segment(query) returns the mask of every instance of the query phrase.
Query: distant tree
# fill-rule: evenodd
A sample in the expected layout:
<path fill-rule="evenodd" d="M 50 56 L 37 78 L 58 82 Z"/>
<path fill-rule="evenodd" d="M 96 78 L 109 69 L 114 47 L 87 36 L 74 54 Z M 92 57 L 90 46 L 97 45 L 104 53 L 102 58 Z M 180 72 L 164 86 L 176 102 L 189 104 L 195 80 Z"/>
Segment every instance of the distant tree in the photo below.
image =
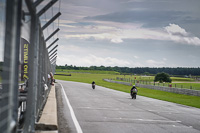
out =
<path fill-rule="evenodd" d="M 191 75 L 196 76 L 200 75 L 200 67 L 196 68 L 187 68 L 179 67 L 175 68 L 165 67 L 159 68 L 155 67 L 151 68 L 147 67 L 137 67 L 133 68 L 125 67 L 120 67 L 116 66 L 114 67 L 109 66 L 107 67 L 102 65 L 100 66 L 81 67 L 74 66 L 65 64 L 65 66 L 56 66 L 56 69 L 63 69 L 74 70 L 72 69 L 81 70 L 95 70 L 110 71 L 114 71 L 118 72 L 122 74 L 133 74 L 131 73 L 138 74 L 146 74 L 147 76 L 147 73 L 151 74 L 155 74 L 163 72 L 167 73 L 171 75 L 182 76 L 187 75 Z M 2 67 L 1 66 L 2 62 L 0 62 L 0 71 Z"/>
<path fill-rule="evenodd" d="M 160 83 L 165 82 L 169 82 L 170 84 L 172 80 L 171 80 L 170 76 L 166 73 L 163 72 L 161 73 L 156 74 L 154 81 L 155 82 L 159 81 Z"/>

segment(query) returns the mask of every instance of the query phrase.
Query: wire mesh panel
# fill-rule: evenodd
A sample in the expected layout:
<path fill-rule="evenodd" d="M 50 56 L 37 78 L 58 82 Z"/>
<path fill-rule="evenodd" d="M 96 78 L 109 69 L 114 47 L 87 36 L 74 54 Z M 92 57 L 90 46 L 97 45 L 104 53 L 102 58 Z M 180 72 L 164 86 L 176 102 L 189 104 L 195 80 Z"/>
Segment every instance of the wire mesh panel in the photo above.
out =
<path fill-rule="evenodd" d="M 0 98 L 1 100 L 2 92 L 2 73 L 3 61 L 4 47 L 4 33 L 5 27 L 4 29 L 5 25 L 5 2 L 4 0 L 0 0 Z"/>
<path fill-rule="evenodd" d="M 18 103 L 18 81 L 19 77 L 18 73 L 19 73 L 18 69 L 19 65 L 19 48 L 20 38 L 19 40 L 20 34 L 20 23 L 21 13 L 20 15 L 21 9 L 21 1 L 13 0 L 7 0 L 4 4 L 6 5 L 5 30 L 4 37 L 5 35 L 4 46 L 4 58 L 3 63 L 2 84 L 2 91 L 0 103 L 1 108 L 0 113 L 0 131 L 3 132 L 16 132 L 17 124 L 17 119 L 18 113 L 17 115 L 18 109 L 17 111 Z"/>
<path fill-rule="evenodd" d="M 40 113 L 44 106 L 44 104 L 47 98 L 48 93 L 50 90 L 50 84 L 47 83 L 48 79 L 48 73 L 50 73 L 51 69 L 51 68 L 46 47 L 46 44 L 43 37 L 44 36 L 42 31 L 41 28 L 40 22 L 35 10 L 35 7 L 31 6 L 33 5 L 30 1 L 26 1 L 29 8 L 29 10 L 33 10 L 29 13 L 31 14 L 31 18 L 30 47 L 31 51 L 29 53 L 29 81 L 27 99 L 27 106 L 23 131 L 24 132 L 28 131 L 29 132 L 34 132 L 35 122 L 37 122 L 38 119 L 39 121 Z"/>
<path fill-rule="evenodd" d="M 3 98 L 7 96 L 6 94 L 1 94 L 3 93 L 2 84 L 2 79 L 3 63 L 3 59 L 4 55 L 3 57 L 4 51 L 4 33 L 5 27 L 4 29 L 5 25 L 5 14 L 6 10 L 5 12 L 6 7 L 5 6 L 5 2 L 4 0 L 0 0 L 0 17 L 1 15 L 0 20 L 0 130 L 4 128 L 5 128 L 6 118 L 3 116 L 4 110 L 8 110 L 4 108 L 6 107 L 2 104 L 2 102 Z"/>
<path fill-rule="evenodd" d="M 1 0 L 0 2 L 1 10 L 1 15 L 6 17 L 1 17 L 1 21 L 0 26 L 4 27 L 5 24 L 5 32 L 1 30 L 0 33 L 0 47 L 5 47 L 3 50 L 4 55 L 0 56 L 0 133 L 23 132 L 25 133 L 30 132 L 35 132 L 35 124 L 39 119 L 44 106 L 48 95 L 50 91 L 51 85 L 50 74 L 54 72 L 51 63 L 49 59 L 49 55 L 43 33 L 44 26 L 42 30 L 38 14 L 36 11 L 36 7 L 41 1 L 23 0 Z M 54 4 L 58 0 L 52 0 Z"/>

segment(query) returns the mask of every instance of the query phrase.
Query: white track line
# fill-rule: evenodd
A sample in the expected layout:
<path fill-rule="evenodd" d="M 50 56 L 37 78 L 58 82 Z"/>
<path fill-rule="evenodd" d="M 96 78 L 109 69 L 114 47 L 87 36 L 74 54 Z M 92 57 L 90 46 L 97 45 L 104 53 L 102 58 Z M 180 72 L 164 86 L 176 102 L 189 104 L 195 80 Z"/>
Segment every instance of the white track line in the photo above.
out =
<path fill-rule="evenodd" d="M 72 107 L 65 92 L 63 87 L 61 83 L 60 84 L 62 88 L 63 93 L 68 106 L 70 111 L 71 116 L 77 131 L 77 133 L 83 133 L 81 128 L 78 122 Z"/>

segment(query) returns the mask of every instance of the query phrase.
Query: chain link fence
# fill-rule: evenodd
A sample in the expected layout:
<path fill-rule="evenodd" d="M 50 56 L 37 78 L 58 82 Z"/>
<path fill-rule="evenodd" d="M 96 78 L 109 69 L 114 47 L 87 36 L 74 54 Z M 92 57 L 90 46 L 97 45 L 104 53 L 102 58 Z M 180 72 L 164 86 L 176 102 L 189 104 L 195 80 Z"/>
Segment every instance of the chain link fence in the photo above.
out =
<path fill-rule="evenodd" d="M 42 26 L 39 17 L 52 6 L 58 0 L 52 0 L 48 3 L 38 12 L 36 12 L 36 8 L 43 0 L 32 1 L 34 0 L 0 0 L 1 12 L 0 16 L 4 14 L 4 19 L 1 19 L 0 26 L 5 26 L 5 30 L 1 30 L 0 39 L 0 47 L 3 48 L 3 59 L 0 58 L 0 116 L 0 133 L 12 133 L 21 132 L 26 133 L 30 132 L 31 133 L 35 132 L 35 125 L 39 120 L 42 111 L 46 101 L 51 88 L 51 73 L 55 72 L 56 57 L 52 59 L 50 50 L 53 52 L 58 50 L 49 49 L 53 44 L 47 48 L 46 43 L 49 40 L 45 40 L 43 33 L 43 30 L 50 25 L 53 21 L 59 17 L 60 13 L 55 17 Z"/>
<path fill-rule="evenodd" d="M 181 94 L 191 95 L 196 96 L 200 96 L 200 91 L 199 84 L 197 84 L 197 87 L 195 87 L 191 85 L 188 85 L 191 83 L 186 84 L 180 83 L 181 84 L 177 83 L 158 83 L 150 81 L 140 80 L 134 80 L 130 78 L 123 78 L 117 77 L 116 79 L 112 79 L 107 82 L 121 83 L 120 84 L 130 85 L 134 84 L 138 87 L 147 88 L 152 89 L 165 91 L 170 92 Z M 116 81 L 113 81 L 114 80 Z"/>
<path fill-rule="evenodd" d="M 195 82 L 193 83 L 188 82 L 190 83 L 163 83 L 165 82 L 161 83 L 148 80 L 137 80 L 129 78 L 124 78 L 116 77 L 116 80 L 120 81 L 133 83 L 136 84 L 136 83 L 138 84 L 149 85 L 156 86 L 165 87 L 174 88 L 187 89 L 196 90 L 200 90 L 200 86 L 199 88 L 200 85 L 197 85 L 200 83 L 195 84 Z"/>

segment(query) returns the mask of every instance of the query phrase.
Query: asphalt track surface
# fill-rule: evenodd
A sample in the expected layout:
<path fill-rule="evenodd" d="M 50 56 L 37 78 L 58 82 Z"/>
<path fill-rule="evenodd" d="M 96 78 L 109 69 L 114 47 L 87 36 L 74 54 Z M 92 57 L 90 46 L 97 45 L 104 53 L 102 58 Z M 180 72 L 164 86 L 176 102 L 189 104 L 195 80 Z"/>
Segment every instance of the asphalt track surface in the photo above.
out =
<path fill-rule="evenodd" d="M 58 80 L 56 85 L 57 93 L 58 104 L 59 116 L 58 114 L 59 123 L 58 127 L 60 128 L 59 132 L 68 133 L 134 133 L 200 133 L 200 109 L 181 105 L 177 104 L 154 99 L 141 96 L 137 96 L 137 99 L 131 99 L 130 94 L 110 89 L 104 87 L 98 86 L 93 90 L 90 84 Z"/>

